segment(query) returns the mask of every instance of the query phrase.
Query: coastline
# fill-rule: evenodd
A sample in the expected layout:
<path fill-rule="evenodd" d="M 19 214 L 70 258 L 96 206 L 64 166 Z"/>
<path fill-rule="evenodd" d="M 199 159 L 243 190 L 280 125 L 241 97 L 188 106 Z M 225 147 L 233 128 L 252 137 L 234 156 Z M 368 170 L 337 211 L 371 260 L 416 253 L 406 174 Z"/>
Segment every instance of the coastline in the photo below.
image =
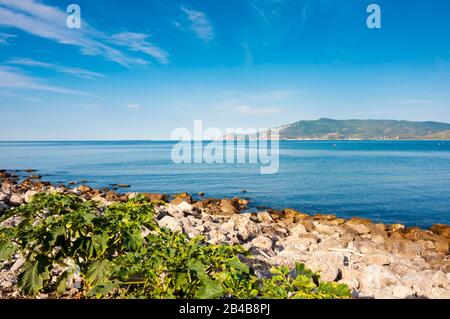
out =
<path fill-rule="evenodd" d="M 240 244 L 249 250 L 255 260 L 259 261 L 255 269 L 259 276 L 267 276 L 271 265 L 283 265 L 292 266 L 297 262 L 301 262 L 314 271 L 319 271 L 324 280 L 348 284 L 356 298 L 450 298 L 450 258 L 449 254 L 450 232 L 450 225 L 434 225 L 428 230 L 396 224 L 390 225 L 376 224 L 369 220 L 356 217 L 348 219 L 339 218 L 334 215 L 309 215 L 288 208 L 283 210 L 264 210 L 257 213 L 241 213 L 248 206 L 248 201 L 240 198 L 226 199 L 205 198 L 201 196 L 198 201 L 186 193 L 174 195 L 144 193 L 144 196 L 153 201 L 159 201 L 155 217 L 158 224 L 175 232 L 181 232 L 192 238 L 202 234 L 210 244 Z M 85 200 L 98 201 L 103 207 L 115 202 L 123 202 L 135 197 L 136 193 L 121 193 L 108 189 L 94 189 L 86 185 L 81 185 L 72 189 L 65 186 L 55 186 L 42 180 L 37 171 L 25 170 L 29 177 L 20 182 L 13 174 L 0 170 L 1 189 L 0 194 L 0 216 L 8 209 L 30 202 L 33 195 L 39 192 L 55 192 L 63 194 L 75 194 Z M 0 271 L 0 293 L 12 287 L 11 282 L 17 274 L 11 273 L 11 267 Z M 13 225 L 17 221 L 9 220 L 1 224 Z M 9 292 L 2 297 L 8 297 Z M 248 260 L 249 265 L 254 261 Z"/>

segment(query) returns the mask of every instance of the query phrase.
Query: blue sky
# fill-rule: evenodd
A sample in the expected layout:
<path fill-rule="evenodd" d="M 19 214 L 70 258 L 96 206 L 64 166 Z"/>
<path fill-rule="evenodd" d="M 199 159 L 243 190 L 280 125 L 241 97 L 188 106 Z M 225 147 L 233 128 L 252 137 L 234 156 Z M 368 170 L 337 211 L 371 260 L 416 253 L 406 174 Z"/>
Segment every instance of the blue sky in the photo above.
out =
<path fill-rule="evenodd" d="M 180 127 L 192 128 L 194 119 L 202 119 L 206 127 L 271 127 L 306 119 L 325 117 L 341 119 L 362 118 L 450 121 L 450 2 L 446 0 L 385 0 L 247 0 L 184 0 L 112 1 L 0 0 L 0 140 L 168 139 L 173 129 Z M 66 28 L 66 8 L 71 2 L 81 6 L 82 29 Z M 368 29 L 366 8 L 372 2 L 381 6 L 382 29 Z"/>

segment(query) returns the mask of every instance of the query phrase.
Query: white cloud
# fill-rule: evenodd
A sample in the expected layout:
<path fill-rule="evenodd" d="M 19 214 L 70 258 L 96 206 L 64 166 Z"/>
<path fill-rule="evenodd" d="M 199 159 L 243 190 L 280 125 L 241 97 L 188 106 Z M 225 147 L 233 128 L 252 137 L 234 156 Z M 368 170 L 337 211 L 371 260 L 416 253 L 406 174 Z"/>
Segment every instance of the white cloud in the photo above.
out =
<path fill-rule="evenodd" d="M 81 95 L 92 96 L 91 94 L 84 92 L 69 89 L 63 87 L 53 86 L 46 84 L 40 79 L 29 76 L 21 72 L 19 69 L 11 67 L 0 66 L 0 88 L 11 89 L 35 90 L 66 94 Z"/>
<path fill-rule="evenodd" d="M 156 59 L 159 63 L 164 64 L 169 64 L 168 53 L 146 40 L 150 36 L 148 35 L 140 33 L 122 32 L 123 33 L 118 33 L 111 36 L 111 42 L 115 44 L 127 47 L 131 50 L 137 52 L 141 52 L 150 56 Z"/>
<path fill-rule="evenodd" d="M 9 60 L 5 63 L 9 64 L 27 66 L 44 68 L 53 70 L 57 72 L 68 74 L 83 78 L 90 79 L 102 78 L 106 77 L 105 75 L 87 70 L 79 68 L 66 67 L 61 65 L 38 61 L 32 59 L 26 58 L 17 58 Z"/>
<path fill-rule="evenodd" d="M 66 25 L 67 14 L 58 8 L 46 5 L 36 0 L 0 0 L 0 26 L 11 27 L 16 28 L 33 35 L 57 42 L 61 44 L 76 46 L 80 48 L 80 52 L 85 55 L 102 56 L 106 59 L 120 64 L 127 67 L 134 65 L 144 65 L 149 63 L 145 60 L 131 56 L 107 44 L 109 36 L 106 34 L 96 30 L 83 20 L 82 29 L 69 29 Z M 130 47 L 126 44 L 125 47 Z"/>
<path fill-rule="evenodd" d="M 254 115 L 270 115 L 278 112 L 279 110 L 278 108 L 274 107 L 254 107 L 247 105 L 239 105 L 231 108 L 234 111 L 241 114 Z"/>
<path fill-rule="evenodd" d="M 18 37 L 17 36 L 12 34 L 4 33 L 0 33 L 0 44 L 8 44 L 9 39 L 14 38 Z"/>
<path fill-rule="evenodd" d="M 186 13 L 187 16 L 191 23 L 191 28 L 197 36 L 201 39 L 205 41 L 210 41 L 215 37 L 212 25 L 210 23 L 203 12 L 187 9 L 185 7 L 181 7 L 182 11 Z"/>
<path fill-rule="evenodd" d="M 138 103 L 131 103 L 127 105 L 127 108 L 130 109 L 138 109 L 140 108 L 140 104 Z"/>

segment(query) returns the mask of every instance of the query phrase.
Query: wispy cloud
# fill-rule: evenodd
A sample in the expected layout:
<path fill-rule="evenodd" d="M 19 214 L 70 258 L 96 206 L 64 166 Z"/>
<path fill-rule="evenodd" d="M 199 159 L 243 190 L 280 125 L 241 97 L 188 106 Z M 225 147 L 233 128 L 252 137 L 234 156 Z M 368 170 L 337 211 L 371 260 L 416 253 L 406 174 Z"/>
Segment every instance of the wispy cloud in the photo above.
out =
<path fill-rule="evenodd" d="M 159 63 L 164 64 L 169 64 L 168 53 L 146 40 L 150 36 L 142 33 L 122 32 L 123 33 L 118 33 L 111 36 L 111 42 L 117 45 L 128 47 L 131 50 L 137 52 L 141 52 L 150 56 L 156 59 Z"/>
<path fill-rule="evenodd" d="M 88 79 L 105 78 L 106 76 L 102 74 L 79 68 L 75 68 L 63 66 L 58 64 L 54 64 L 46 62 L 38 61 L 32 59 L 26 58 L 17 58 L 6 61 L 8 62 L 5 63 L 9 64 L 25 66 L 44 68 L 56 71 L 57 72 L 72 75 L 79 77 Z"/>
<path fill-rule="evenodd" d="M 254 61 L 254 59 L 250 49 L 248 43 L 242 43 L 241 45 L 244 51 L 244 63 L 246 66 L 250 66 L 253 65 Z"/>
<path fill-rule="evenodd" d="M 0 44 L 7 44 L 9 43 L 9 39 L 14 38 L 18 37 L 17 36 L 13 34 L 4 33 L 0 33 Z"/>
<path fill-rule="evenodd" d="M 130 109 L 138 109 L 140 108 L 140 104 L 138 103 L 131 103 L 127 105 L 127 108 Z"/>
<path fill-rule="evenodd" d="M 135 65 L 144 65 L 149 63 L 146 60 L 131 56 L 118 49 L 115 48 L 108 44 L 109 35 L 93 28 L 83 20 L 83 29 L 69 29 L 66 25 L 67 14 L 58 8 L 46 5 L 39 1 L 35 0 L 0 0 L 0 27 L 3 26 L 16 28 L 33 35 L 57 42 L 61 44 L 77 46 L 83 55 L 102 56 L 106 59 L 120 64 L 127 67 Z M 124 44 L 125 47 L 130 48 L 129 44 Z"/>
<path fill-rule="evenodd" d="M 249 5 L 255 10 L 257 14 L 261 16 L 262 19 L 266 22 L 270 21 L 269 20 L 265 13 L 257 6 L 252 2 L 249 2 Z"/>
<path fill-rule="evenodd" d="M 185 8 L 186 7 L 181 7 L 182 11 L 186 13 L 187 16 L 191 23 L 190 29 L 201 39 L 205 41 L 211 41 L 215 36 L 212 25 L 210 23 L 203 12 L 193 10 Z"/>
<path fill-rule="evenodd" d="M 84 92 L 73 90 L 67 88 L 49 85 L 45 83 L 40 79 L 28 76 L 22 72 L 17 68 L 11 67 L 0 66 L 0 88 L 11 89 L 35 90 L 66 94 L 92 96 L 91 94 Z"/>
<path fill-rule="evenodd" d="M 280 110 L 276 107 L 255 107 L 247 105 L 239 105 L 231 108 L 231 110 L 241 114 L 254 115 L 270 115 L 278 112 Z"/>

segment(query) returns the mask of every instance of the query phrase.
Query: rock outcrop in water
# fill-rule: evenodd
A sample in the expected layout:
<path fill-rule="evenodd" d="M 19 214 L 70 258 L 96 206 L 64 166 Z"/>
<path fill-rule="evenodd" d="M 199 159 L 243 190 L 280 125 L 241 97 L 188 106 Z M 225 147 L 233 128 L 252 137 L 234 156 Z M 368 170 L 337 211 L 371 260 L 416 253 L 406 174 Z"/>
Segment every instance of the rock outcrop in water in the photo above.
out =
<path fill-rule="evenodd" d="M 257 273 L 261 276 L 267 276 L 271 265 L 287 265 L 292 266 L 297 262 L 302 262 L 315 271 L 320 271 L 322 278 L 327 281 L 335 281 L 348 284 L 357 298 L 450 298 L 450 257 L 449 253 L 450 229 L 449 225 L 435 225 L 426 231 L 417 227 L 406 228 L 402 225 L 373 224 L 370 220 L 359 218 L 345 219 L 330 215 L 309 215 L 290 209 L 279 211 L 267 210 L 256 213 L 240 213 L 246 208 L 248 201 L 240 198 L 226 199 L 204 199 L 196 201 L 187 192 L 172 197 L 165 194 L 144 194 L 150 200 L 159 201 L 155 218 L 160 226 L 169 228 L 176 232 L 182 232 L 191 237 L 202 234 L 211 243 L 241 244 L 251 251 L 254 258 L 246 261 L 255 264 Z M 37 178 L 26 178 L 20 182 L 18 176 L 5 171 L 0 171 L 1 186 L 0 193 L 0 217 L 7 209 L 30 202 L 32 196 L 38 192 L 74 193 L 83 198 L 97 201 L 106 206 L 118 201 L 126 201 L 137 194 L 133 193 L 122 194 L 106 189 L 100 190 L 84 185 L 71 189 L 61 185 L 56 187 Z M 2 265 L 0 272 L 0 297 L 8 298 L 21 296 L 13 288 L 17 279 L 16 269 L 22 260 L 18 259 L 11 265 Z M 11 219 L 3 222 L 1 227 L 15 226 L 18 221 Z"/>

